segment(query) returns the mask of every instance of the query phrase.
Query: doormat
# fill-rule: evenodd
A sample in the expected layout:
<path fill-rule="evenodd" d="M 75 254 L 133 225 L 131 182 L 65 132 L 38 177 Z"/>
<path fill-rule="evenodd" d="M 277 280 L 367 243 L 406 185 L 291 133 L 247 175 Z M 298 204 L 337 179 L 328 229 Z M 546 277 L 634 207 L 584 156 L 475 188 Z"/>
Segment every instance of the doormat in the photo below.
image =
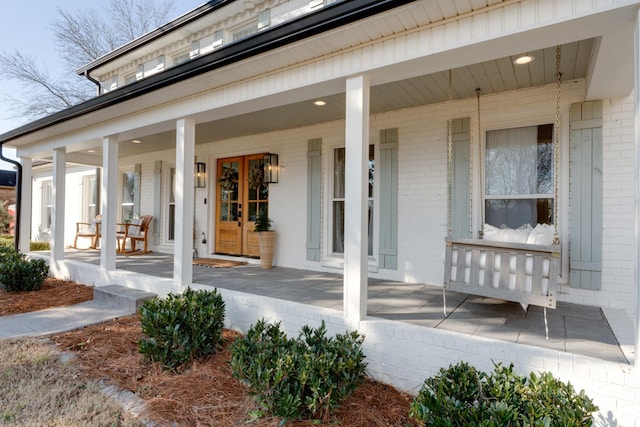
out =
<path fill-rule="evenodd" d="M 210 267 L 214 268 L 233 267 L 247 264 L 246 262 L 226 260 L 217 259 L 209 258 L 197 258 L 193 260 L 193 264 L 196 265 Z"/>

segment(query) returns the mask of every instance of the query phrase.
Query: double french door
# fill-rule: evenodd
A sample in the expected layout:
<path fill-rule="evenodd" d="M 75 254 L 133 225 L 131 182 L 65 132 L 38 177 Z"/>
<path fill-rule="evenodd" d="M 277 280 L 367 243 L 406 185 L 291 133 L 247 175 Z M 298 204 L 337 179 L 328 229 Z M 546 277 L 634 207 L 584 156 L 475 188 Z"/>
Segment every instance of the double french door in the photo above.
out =
<path fill-rule="evenodd" d="M 258 239 L 257 234 L 253 231 L 256 218 L 263 209 L 268 209 L 268 186 L 263 181 L 264 173 L 263 154 L 241 156 L 221 159 L 217 160 L 217 196 L 215 224 L 216 236 L 215 249 L 216 253 L 247 256 L 259 256 Z"/>

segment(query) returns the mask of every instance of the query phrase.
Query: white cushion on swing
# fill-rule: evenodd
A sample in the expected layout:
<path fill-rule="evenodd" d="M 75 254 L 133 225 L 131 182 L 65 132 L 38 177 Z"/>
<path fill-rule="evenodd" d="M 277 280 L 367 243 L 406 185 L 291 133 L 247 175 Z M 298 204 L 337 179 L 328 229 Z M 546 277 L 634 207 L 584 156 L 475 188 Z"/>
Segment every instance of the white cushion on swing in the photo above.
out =
<path fill-rule="evenodd" d="M 526 243 L 532 230 L 531 225 L 526 224 L 517 229 L 505 228 L 499 228 L 488 224 L 484 224 L 483 231 L 483 239 L 490 241 L 508 242 L 517 243 Z"/>
<path fill-rule="evenodd" d="M 531 244 L 543 245 L 548 246 L 552 245 L 554 240 L 555 234 L 555 227 L 551 225 L 547 224 L 537 224 L 535 228 L 531 231 L 529 235 L 526 243 Z"/>

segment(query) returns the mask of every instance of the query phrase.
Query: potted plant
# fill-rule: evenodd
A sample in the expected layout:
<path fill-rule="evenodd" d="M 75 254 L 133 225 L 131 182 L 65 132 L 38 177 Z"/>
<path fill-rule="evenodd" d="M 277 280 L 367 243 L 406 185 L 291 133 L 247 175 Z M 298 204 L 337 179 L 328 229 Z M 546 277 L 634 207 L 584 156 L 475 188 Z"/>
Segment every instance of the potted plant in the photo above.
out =
<path fill-rule="evenodd" d="M 260 210 L 260 212 L 256 219 L 255 223 L 254 232 L 258 233 L 259 250 L 261 263 L 261 268 L 265 269 L 269 269 L 273 267 L 273 262 L 276 233 L 270 229 L 272 221 L 268 216 L 266 207 Z"/>

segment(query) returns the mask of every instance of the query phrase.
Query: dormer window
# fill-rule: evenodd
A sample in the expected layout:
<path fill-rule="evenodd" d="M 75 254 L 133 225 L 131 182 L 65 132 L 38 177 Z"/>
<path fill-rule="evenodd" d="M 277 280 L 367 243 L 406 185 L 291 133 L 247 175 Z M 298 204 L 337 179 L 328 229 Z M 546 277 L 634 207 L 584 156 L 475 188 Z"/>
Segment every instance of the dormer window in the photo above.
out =
<path fill-rule="evenodd" d="M 271 10 L 265 10 L 259 14 L 257 23 L 254 23 L 244 27 L 232 33 L 232 40 L 235 41 L 241 40 L 267 28 L 271 25 Z"/>
<path fill-rule="evenodd" d="M 175 66 L 190 60 L 191 58 L 190 53 L 188 50 L 187 52 L 183 52 L 173 57 L 173 65 Z"/>
<path fill-rule="evenodd" d="M 107 93 L 118 88 L 118 76 L 116 75 L 106 80 L 101 82 L 101 93 Z"/>
<path fill-rule="evenodd" d="M 222 30 L 219 30 L 208 36 L 202 38 L 193 42 L 192 43 L 190 52 L 189 53 L 191 59 L 197 56 L 206 54 L 222 46 L 224 41 L 223 38 L 223 34 L 224 34 Z"/>
<path fill-rule="evenodd" d="M 163 71 L 165 67 L 165 59 L 164 55 L 146 62 L 143 64 L 138 65 L 136 76 L 136 81 L 141 79 Z"/>

